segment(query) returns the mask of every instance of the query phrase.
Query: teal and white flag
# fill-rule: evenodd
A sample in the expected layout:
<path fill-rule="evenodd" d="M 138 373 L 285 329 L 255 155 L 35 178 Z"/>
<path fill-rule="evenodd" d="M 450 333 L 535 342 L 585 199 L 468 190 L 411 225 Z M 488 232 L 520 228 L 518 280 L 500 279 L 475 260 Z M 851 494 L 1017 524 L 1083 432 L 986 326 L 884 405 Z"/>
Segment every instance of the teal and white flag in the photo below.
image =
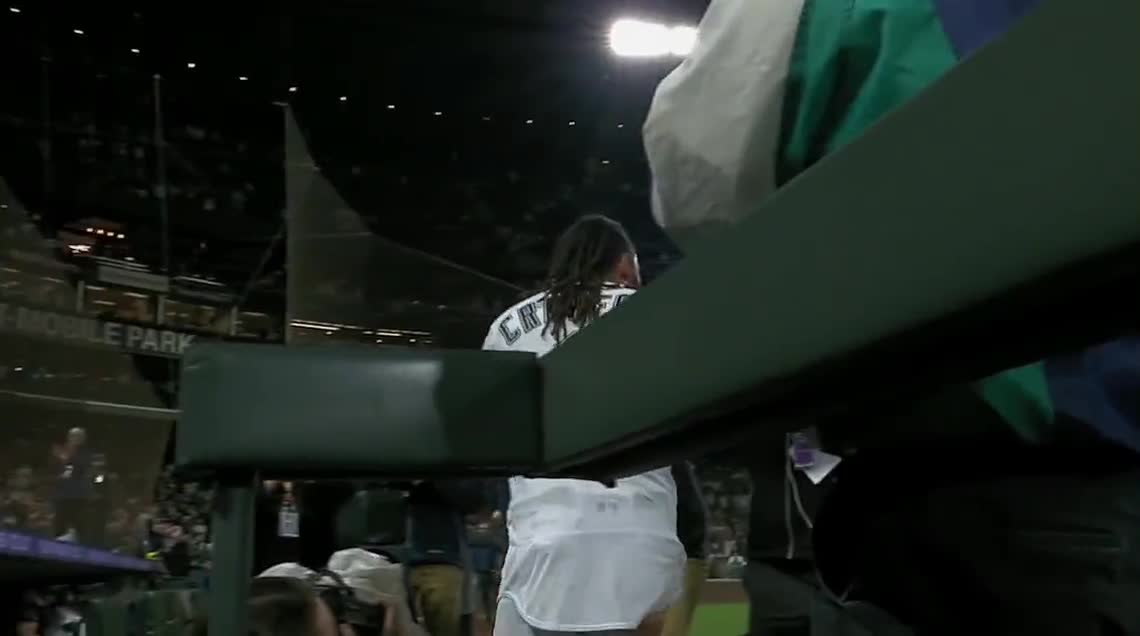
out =
<path fill-rule="evenodd" d="M 713 0 L 700 26 L 697 44 L 691 56 L 658 85 L 643 132 L 652 178 L 653 215 L 683 249 L 707 231 L 732 223 L 758 210 L 771 193 L 859 135 L 940 78 L 961 59 L 1000 35 L 1037 4 L 1030 0 Z M 1024 438 L 1039 441 L 1052 426 L 1053 408 L 1041 363 L 989 377 L 978 384 L 978 394 Z"/>
<path fill-rule="evenodd" d="M 833 2 L 826 0 L 714 0 L 703 19 L 694 53 L 658 85 L 644 129 L 644 140 L 653 178 L 653 209 L 656 220 L 683 244 L 685 232 L 704 226 L 731 223 L 756 210 L 776 188 L 852 139 L 884 115 L 903 104 L 950 69 L 959 59 L 943 27 L 934 0 L 881 0 L 874 2 Z"/>

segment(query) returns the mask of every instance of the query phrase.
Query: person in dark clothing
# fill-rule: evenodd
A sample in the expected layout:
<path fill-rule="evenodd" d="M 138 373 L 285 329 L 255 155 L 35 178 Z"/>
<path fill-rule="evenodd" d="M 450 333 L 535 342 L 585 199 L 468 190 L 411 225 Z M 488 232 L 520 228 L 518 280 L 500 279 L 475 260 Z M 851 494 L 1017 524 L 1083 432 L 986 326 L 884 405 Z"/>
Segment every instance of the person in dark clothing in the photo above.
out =
<path fill-rule="evenodd" d="M 25 464 L 16 468 L 6 482 L 5 492 L 0 493 L 0 527 L 5 528 L 25 529 L 29 524 L 34 500 L 33 469 Z"/>
<path fill-rule="evenodd" d="M 689 632 L 695 610 L 699 602 L 703 585 L 708 576 L 707 541 L 709 512 L 693 464 L 689 462 L 672 465 L 672 473 L 677 489 L 677 535 L 685 550 L 687 558 L 682 597 L 670 607 L 664 618 L 661 636 L 686 636 Z"/>
<path fill-rule="evenodd" d="M 806 636 L 811 633 L 811 608 L 825 595 L 815 574 L 812 528 L 820 502 L 831 487 L 832 476 L 817 486 L 802 471 L 793 469 L 787 436 L 779 432 L 756 440 L 748 457 L 752 489 L 747 558 L 744 582 L 750 601 L 749 636 Z"/>
<path fill-rule="evenodd" d="M 493 630 L 497 606 L 501 571 L 509 543 L 505 512 L 509 507 L 510 493 L 509 486 L 506 480 L 496 479 L 487 482 L 490 505 L 490 512 L 481 518 L 475 526 L 468 524 L 468 539 L 471 545 L 472 571 L 476 579 L 474 612 L 471 635 L 490 634 Z"/>
<path fill-rule="evenodd" d="M 18 493 L 10 495 L 6 494 L 0 504 L 0 528 L 7 529 L 25 529 L 31 516 L 31 505 L 25 500 L 28 496 Z"/>
<path fill-rule="evenodd" d="M 357 493 L 357 485 L 351 481 L 322 480 L 297 483 L 299 540 L 298 547 L 298 563 L 312 569 L 322 569 L 336 550 L 347 547 L 357 547 L 341 545 L 338 535 L 337 520 L 337 512 Z"/>
<path fill-rule="evenodd" d="M 88 528 L 89 505 L 92 494 L 92 466 L 93 456 L 87 445 L 87 432 L 79 427 L 69 430 L 65 443 L 53 449 L 57 479 L 54 500 L 54 533 L 57 537 L 73 533 L 77 541 L 87 540 L 83 535 Z"/>
<path fill-rule="evenodd" d="M 101 454 L 93 454 L 90 474 L 89 499 L 87 505 L 81 533 L 85 543 L 104 548 L 109 548 L 107 536 L 107 525 L 110 519 L 112 502 L 114 495 L 113 491 L 112 474 L 109 472 L 105 456 Z"/>
<path fill-rule="evenodd" d="M 409 590 L 416 619 L 434 636 L 462 636 L 471 565 L 466 535 L 465 516 L 488 508 L 492 502 L 492 493 L 488 483 L 478 480 L 418 482 L 412 485 L 408 498 L 409 522 L 409 548 L 405 560 L 409 573 Z"/>
<path fill-rule="evenodd" d="M 476 479 L 406 483 L 361 485 L 348 482 L 267 482 L 257 499 L 256 544 L 254 574 L 274 564 L 293 561 L 314 569 L 322 568 L 336 549 L 365 545 L 387 554 L 407 567 L 409 593 L 415 617 L 434 636 L 460 636 L 470 566 L 464 517 L 488 506 L 489 496 L 486 484 Z M 398 520 L 401 528 L 390 527 L 396 522 L 389 517 L 396 511 L 407 517 Z"/>
<path fill-rule="evenodd" d="M 472 572 L 476 579 L 476 594 L 474 612 L 480 620 L 486 619 L 488 630 L 496 608 L 498 583 L 498 576 L 507 547 L 505 532 L 501 524 L 496 519 L 473 528 L 469 526 L 468 531 L 472 560 Z"/>
<path fill-rule="evenodd" d="M 332 554 L 341 546 L 337 534 L 337 512 L 357 491 L 353 483 L 342 481 L 322 481 L 300 482 L 265 481 L 255 503 L 255 551 L 253 575 L 273 565 L 284 562 L 296 562 L 312 569 L 323 568 Z"/>
<path fill-rule="evenodd" d="M 337 549 L 360 547 L 380 553 L 395 561 L 404 561 L 406 557 L 403 547 L 407 541 L 408 521 L 409 516 L 407 500 L 410 486 L 398 488 L 394 484 L 373 482 L 357 484 L 350 498 L 342 502 L 338 497 L 335 523 L 336 545 Z"/>
<path fill-rule="evenodd" d="M 815 540 L 820 571 L 828 587 L 853 599 L 871 602 L 925 635 L 962 634 L 1123 636 L 1140 632 L 1140 552 L 1134 539 L 1140 535 L 1140 458 L 1126 445 L 1109 443 L 1094 426 L 1058 412 L 1051 443 L 1027 445 L 992 407 L 962 391 L 947 391 L 947 395 L 882 415 L 877 421 L 885 430 L 878 445 L 866 444 L 838 469 L 839 484 L 820 511 Z"/>
<path fill-rule="evenodd" d="M 283 512 L 289 513 L 285 506 L 288 501 L 298 505 L 300 500 L 293 500 L 293 483 L 277 481 L 264 481 L 255 499 L 254 544 L 254 555 L 251 576 L 261 572 L 273 565 L 284 562 L 300 562 L 300 533 L 282 532 L 280 517 Z"/>

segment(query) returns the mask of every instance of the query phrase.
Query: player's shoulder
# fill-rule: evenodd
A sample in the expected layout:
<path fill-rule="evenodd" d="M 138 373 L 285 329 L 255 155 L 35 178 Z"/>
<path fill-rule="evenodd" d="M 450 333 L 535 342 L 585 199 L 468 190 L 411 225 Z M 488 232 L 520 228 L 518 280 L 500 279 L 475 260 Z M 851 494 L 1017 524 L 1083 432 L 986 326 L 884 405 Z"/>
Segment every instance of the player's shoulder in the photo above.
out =
<path fill-rule="evenodd" d="M 602 308 L 603 313 L 607 312 L 619 306 L 631 296 L 635 293 L 635 289 L 623 287 L 608 287 L 603 290 L 602 299 L 603 297 Z"/>
<path fill-rule="evenodd" d="M 626 297 L 632 295 L 636 292 L 636 289 L 627 287 L 620 287 L 616 286 L 614 287 L 608 287 L 604 289 L 604 295 L 612 297 Z"/>
<path fill-rule="evenodd" d="M 506 342 L 503 333 L 510 330 L 504 329 L 504 323 L 518 315 L 522 308 L 544 300 L 547 292 L 541 291 L 529 295 L 504 310 L 491 322 L 483 345 L 483 349 L 499 349 L 506 348 L 513 343 Z"/>

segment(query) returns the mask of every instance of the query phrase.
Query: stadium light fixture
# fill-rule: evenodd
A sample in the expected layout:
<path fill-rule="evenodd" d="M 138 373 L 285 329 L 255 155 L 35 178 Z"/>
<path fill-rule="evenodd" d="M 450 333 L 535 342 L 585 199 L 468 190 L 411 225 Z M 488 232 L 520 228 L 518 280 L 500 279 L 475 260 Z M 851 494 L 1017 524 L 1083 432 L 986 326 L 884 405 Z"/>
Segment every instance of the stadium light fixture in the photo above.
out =
<path fill-rule="evenodd" d="M 692 26 L 670 26 L 659 23 L 624 18 L 614 21 L 609 32 L 609 45 L 614 54 L 623 57 L 657 58 L 674 56 L 679 57 L 687 56 L 694 48 L 697 38 L 697 29 Z"/>
<path fill-rule="evenodd" d="M 697 42 L 698 31 L 696 27 L 690 26 L 673 26 L 669 32 L 669 41 L 670 53 L 675 56 L 682 57 L 688 56 L 694 49 Z"/>

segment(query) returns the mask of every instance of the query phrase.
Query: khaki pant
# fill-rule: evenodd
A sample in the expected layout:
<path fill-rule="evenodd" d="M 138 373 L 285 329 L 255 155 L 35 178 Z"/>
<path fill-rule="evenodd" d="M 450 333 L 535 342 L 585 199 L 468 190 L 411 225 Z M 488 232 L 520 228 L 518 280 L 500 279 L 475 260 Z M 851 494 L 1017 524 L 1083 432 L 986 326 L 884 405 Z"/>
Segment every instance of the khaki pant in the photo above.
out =
<path fill-rule="evenodd" d="M 689 559 L 686 564 L 682 596 L 676 603 L 672 605 L 663 618 L 656 621 L 648 619 L 639 630 L 639 634 L 646 636 L 657 634 L 664 636 L 688 636 L 695 610 L 699 603 L 703 586 L 707 578 L 709 567 L 707 561 L 700 559 Z"/>
<path fill-rule="evenodd" d="M 421 565 L 412 567 L 410 571 L 410 593 L 414 613 L 418 622 L 433 636 L 462 636 L 462 617 L 465 579 L 462 568 L 451 565 Z"/>

